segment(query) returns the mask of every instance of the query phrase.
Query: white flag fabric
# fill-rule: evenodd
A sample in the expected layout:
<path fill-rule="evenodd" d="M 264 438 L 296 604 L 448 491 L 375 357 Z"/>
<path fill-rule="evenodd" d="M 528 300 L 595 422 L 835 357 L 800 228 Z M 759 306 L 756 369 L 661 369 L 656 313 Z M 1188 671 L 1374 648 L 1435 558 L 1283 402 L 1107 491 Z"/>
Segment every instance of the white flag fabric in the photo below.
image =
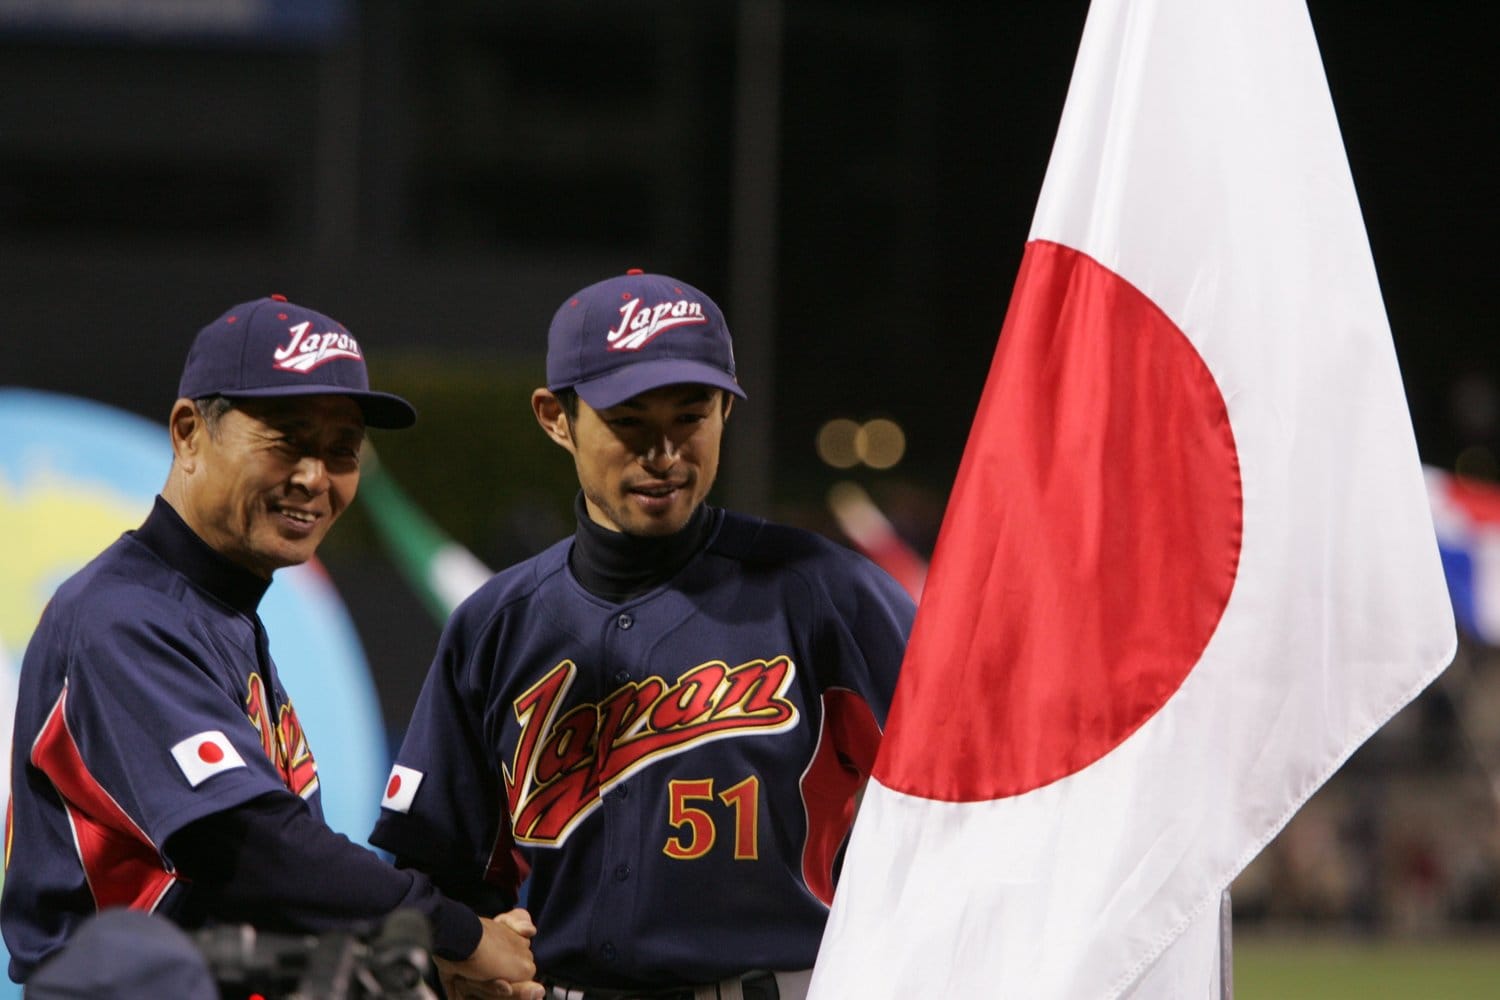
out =
<path fill-rule="evenodd" d="M 1304 0 L 1094 0 L 1014 293 L 936 547 L 879 758 L 854 831 L 809 994 L 815 1000 L 920 996 L 1033 999 L 1211 997 L 1217 904 L 1224 889 L 1343 760 L 1452 661 L 1457 642 L 1404 394 L 1371 256 Z"/>

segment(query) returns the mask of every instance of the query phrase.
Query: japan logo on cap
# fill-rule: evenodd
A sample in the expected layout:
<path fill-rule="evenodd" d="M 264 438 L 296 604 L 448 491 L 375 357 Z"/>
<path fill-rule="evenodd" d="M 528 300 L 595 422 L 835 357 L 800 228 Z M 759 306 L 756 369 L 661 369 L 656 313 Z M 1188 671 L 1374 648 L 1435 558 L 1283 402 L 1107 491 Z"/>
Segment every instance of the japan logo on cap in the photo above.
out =
<path fill-rule="evenodd" d="M 394 764 L 380 806 L 403 814 L 408 812 L 418 788 L 424 777 L 424 773 L 398 764 Z"/>
<path fill-rule="evenodd" d="M 172 747 L 171 752 L 191 786 L 195 788 L 205 780 L 221 772 L 245 766 L 244 760 L 222 731 L 210 730 L 188 737 Z"/>

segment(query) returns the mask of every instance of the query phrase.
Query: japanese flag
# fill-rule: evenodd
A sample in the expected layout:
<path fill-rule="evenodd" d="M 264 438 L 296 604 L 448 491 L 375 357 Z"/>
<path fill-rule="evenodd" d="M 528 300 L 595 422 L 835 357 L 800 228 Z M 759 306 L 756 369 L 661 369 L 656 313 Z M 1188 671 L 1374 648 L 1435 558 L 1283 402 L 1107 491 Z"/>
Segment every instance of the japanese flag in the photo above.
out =
<path fill-rule="evenodd" d="M 172 747 L 172 754 L 190 785 L 195 788 L 213 775 L 229 770 L 245 766 L 245 762 L 222 731 L 210 730 L 188 737 Z"/>
<path fill-rule="evenodd" d="M 934 553 L 878 759 L 853 834 L 808 997 L 818 1000 L 936 996 L 1040 1000 L 1200 1000 L 1220 994 L 1215 921 L 1224 888 L 1338 766 L 1452 659 L 1457 640 L 1388 321 L 1304 0 L 1094 0 L 1021 269 Z"/>
<path fill-rule="evenodd" d="M 402 813 L 408 812 L 418 788 L 424 776 L 423 772 L 412 769 L 399 764 L 394 764 L 391 771 L 381 803 L 381 807 Z"/>

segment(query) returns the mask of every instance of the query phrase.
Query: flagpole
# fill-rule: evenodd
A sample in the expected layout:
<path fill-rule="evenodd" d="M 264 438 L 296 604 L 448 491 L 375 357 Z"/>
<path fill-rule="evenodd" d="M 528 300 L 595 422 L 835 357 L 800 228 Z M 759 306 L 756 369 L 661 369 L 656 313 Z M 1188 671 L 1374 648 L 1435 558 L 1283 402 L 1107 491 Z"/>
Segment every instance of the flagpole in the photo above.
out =
<path fill-rule="evenodd" d="M 1219 1000 L 1233 1000 L 1233 958 L 1232 935 L 1232 909 L 1230 892 L 1226 889 L 1221 896 L 1220 909 L 1220 961 Z"/>

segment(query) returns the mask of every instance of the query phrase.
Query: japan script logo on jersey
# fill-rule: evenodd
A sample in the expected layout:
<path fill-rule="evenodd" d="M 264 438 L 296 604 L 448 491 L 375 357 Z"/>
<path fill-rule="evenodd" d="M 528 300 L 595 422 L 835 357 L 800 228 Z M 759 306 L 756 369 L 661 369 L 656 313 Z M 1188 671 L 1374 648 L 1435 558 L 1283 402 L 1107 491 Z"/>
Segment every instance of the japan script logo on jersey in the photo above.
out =
<path fill-rule="evenodd" d="M 305 321 L 288 328 L 292 338 L 289 343 L 273 351 L 274 369 L 302 373 L 310 372 L 326 362 L 342 359 L 362 360 L 362 354 L 356 339 L 346 331 L 309 332 L 312 326 L 311 321 Z"/>
<path fill-rule="evenodd" d="M 618 327 L 609 329 L 606 335 L 610 351 L 638 350 L 661 333 L 680 326 L 707 323 L 701 304 L 684 299 L 662 302 L 650 307 L 642 308 L 641 298 L 630 298 L 620 309 L 621 319 Z"/>
<path fill-rule="evenodd" d="M 562 710 L 579 670 L 571 660 L 563 660 L 513 704 L 521 730 L 512 765 L 503 769 L 515 839 L 521 843 L 558 845 L 600 804 L 605 791 L 653 763 L 711 741 L 787 731 L 797 724 L 800 713 L 786 696 L 797 671 L 789 657 L 782 655 L 769 660 L 752 660 L 732 668 L 721 661 L 710 661 L 685 672 L 672 684 L 659 677 L 626 683 L 597 703 L 587 702 Z"/>
<path fill-rule="evenodd" d="M 210 730 L 188 737 L 171 747 L 171 753 L 191 786 L 195 788 L 210 777 L 225 771 L 246 766 L 243 759 L 222 731 Z"/>
<path fill-rule="evenodd" d="M 310 797 L 319 787 L 316 763 L 311 753 L 304 731 L 290 702 L 282 706 L 275 716 L 276 722 L 272 726 L 269 721 L 273 716 L 261 676 L 256 672 L 249 677 L 246 702 L 247 716 L 258 732 L 263 750 L 276 767 L 288 789 L 304 798 Z"/>
<path fill-rule="evenodd" d="M 401 813 L 408 813 L 418 788 L 424 777 L 423 772 L 398 764 L 394 764 L 387 783 L 381 803 L 382 807 Z"/>

